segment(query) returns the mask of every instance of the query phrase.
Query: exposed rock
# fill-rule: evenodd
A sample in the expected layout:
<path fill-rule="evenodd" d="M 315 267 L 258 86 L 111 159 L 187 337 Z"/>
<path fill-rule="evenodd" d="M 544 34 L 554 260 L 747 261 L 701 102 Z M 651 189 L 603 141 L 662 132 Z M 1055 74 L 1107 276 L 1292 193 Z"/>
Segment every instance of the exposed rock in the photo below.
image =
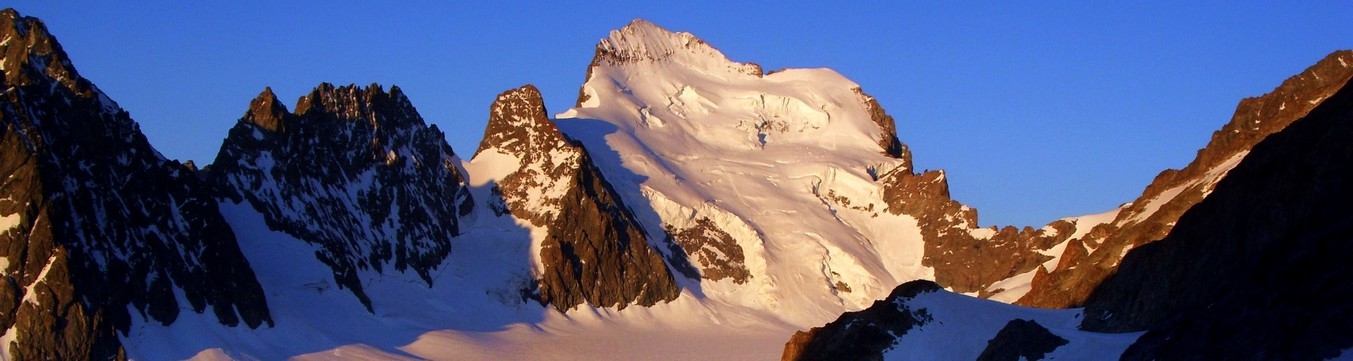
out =
<path fill-rule="evenodd" d="M 272 324 L 263 292 L 208 189 L 189 168 L 160 156 L 126 112 L 77 72 L 56 40 L 38 19 L 22 17 L 12 9 L 0 11 L 0 33 L 5 92 L 0 97 L 0 173 L 8 176 L 0 186 L 0 257 L 4 261 L 0 289 L 0 330 L 11 331 L 8 358 L 22 360 L 53 359 L 125 359 L 117 332 L 126 332 L 136 318 L 167 324 L 174 322 L 182 308 L 204 313 L 208 307 L 221 323 L 230 326 Z"/>
<path fill-rule="evenodd" d="M 1302 117 L 1344 85 L 1353 75 L 1353 51 L 1344 50 L 1332 53 L 1316 64 L 1299 74 L 1288 79 L 1273 91 L 1260 97 L 1243 99 L 1230 122 L 1214 133 L 1208 145 L 1199 151 L 1196 158 L 1181 170 L 1168 170 L 1161 172 L 1136 200 L 1120 211 L 1113 222 L 1099 226 L 1089 235 L 1082 237 L 1081 242 L 1095 249 L 1080 260 L 1058 267 L 1027 293 L 1017 304 L 1047 308 L 1075 307 L 1082 304 L 1093 288 L 1114 272 L 1127 250 L 1165 237 L 1184 212 L 1208 196 L 1215 186 L 1257 143 Z"/>
<path fill-rule="evenodd" d="M 1248 156 L 1217 184 L 1211 195 L 1187 211 L 1163 240 L 1139 246 L 1127 254 L 1118 270 L 1095 289 L 1086 302 L 1086 316 L 1081 325 L 1086 330 L 1116 332 L 1148 330 L 1123 357 L 1129 359 L 1328 359 L 1353 346 L 1353 315 L 1347 308 L 1353 301 L 1353 284 L 1346 279 L 1353 269 L 1353 213 L 1348 210 L 1353 201 L 1353 167 L 1353 121 L 1353 86 L 1345 85 L 1299 119 L 1255 145 Z"/>
<path fill-rule="evenodd" d="M 977 360 L 982 361 L 998 361 L 1041 360 L 1048 353 L 1061 346 L 1066 345 L 1069 341 L 1052 333 L 1046 328 L 1032 320 L 1015 319 L 1007 323 L 988 343 L 987 348 L 982 351 Z"/>
<path fill-rule="evenodd" d="M 985 292 L 991 284 L 1034 269 L 1052 257 L 1037 252 L 1051 247 L 1063 241 L 1072 234 L 1072 225 L 1065 221 L 1054 222 L 1048 226 L 1057 231 L 1052 234 L 1043 229 L 1005 227 L 986 237 L 980 237 L 973 234 L 977 221 L 977 211 L 950 198 L 947 182 L 942 171 L 928 171 L 915 175 L 907 168 L 880 176 L 889 213 L 910 215 L 917 219 L 925 244 L 923 264 L 935 268 L 935 281 L 958 292 Z"/>
<path fill-rule="evenodd" d="M 786 345 L 782 360 L 881 360 L 884 351 L 893 346 L 896 339 L 904 335 L 913 328 L 932 321 L 925 309 L 913 310 L 907 307 L 906 301 L 924 293 L 940 291 L 941 287 L 932 281 L 918 280 L 903 284 L 894 289 L 888 297 L 875 302 L 865 310 L 845 313 L 835 320 L 821 327 L 815 327 L 805 332 L 796 332 Z"/>
<path fill-rule="evenodd" d="M 913 169 L 911 159 L 912 159 L 909 148 L 898 139 L 895 122 L 892 116 L 888 115 L 875 98 L 869 95 L 864 93 L 862 89 L 857 87 L 852 90 L 861 97 L 861 101 L 869 112 L 871 118 L 880 128 L 881 132 L 879 145 L 883 150 L 884 154 L 894 158 L 899 158 L 905 160 L 901 167 L 905 169 Z"/>
<path fill-rule="evenodd" d="M 489 123 L 476 157 L 486 152 L 495 152 L 517 158 L 520 166 L 495 184 L 495 192 L 503 197 L 502 203 L 513 216 L 548 230 L 539 252 L 543 270 L 540 276 L 538 296 L 541 302 L 563 311 L 585 303 L 597 307 L 625 307 L 630 304 L 651 305 L 676 298 L 680 294 L 674 278 L 658 252 L 654 250 L 634 217 L 593 163 L 589 154 L 580 144 L 566 138 L 548 118 L 539 91 L 533 86 L 528 85 L 501 93 L 491 107 Z"/>
<path fill-rule="evenodd" d="M 751 276 L 750 271 L 746 268 L 743 250 L 732 236 L 718 227 L 713 221 L 703 217 L 695 220 L 694 224 L 688 228 L 678 230 L 668 226 L 667 231 L 685 253 L 696 260 L 703 266 L 700 271 L 702 278 L 716 281 L 730 277 L 735 284 L 745 284 Z"/>
<path fill-rule="evenodd" d="M 441 131 L 425 122 L 398 87 L 392 87 L 388 93 L 375 83 L 363 89 L 352 85 L 339 87 L 324 83 L 299 100 L 294 114 L 286 111 L 269 88 L 262 91 L 227 137 L 208 175 L 226 201 L 246 202 L 262 213 L 270 229 L 281 231 L 317 246 L 316 257 L 332 268 L 337 285 L 348 288 L 370 311 L 371 303 L 362 286 L 358 272 L 370 271 L 379 273 L 392 266 L 395 271 L 415 273 L 431 286 L 431 272 L 441 265 L 451 252 L 451 239 L 460 233 L 460 218 L 466 216 L 473 205 L 456 157 Z"/>

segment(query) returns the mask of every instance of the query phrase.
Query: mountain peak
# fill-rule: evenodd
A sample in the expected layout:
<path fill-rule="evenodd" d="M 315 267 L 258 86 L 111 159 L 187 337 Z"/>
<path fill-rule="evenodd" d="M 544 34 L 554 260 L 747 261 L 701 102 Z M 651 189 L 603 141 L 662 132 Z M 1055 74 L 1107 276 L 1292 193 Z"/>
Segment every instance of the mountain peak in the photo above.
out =
<path fill-rule="evenodd" d="M 10 86 L 18 86 L 32 84 L 35 78 L 50 78 L 79 96 L 93 97 L 92 86 L 78 74 L 54 36 L 50 35 L 44 23 L 36 18 L 23 16 L 13 9 L 0 10 L 0 38 L 6 39 L 0 46 L 0 52 L 7 61 L 3 64 L 4 82 Z"/>
<path fill-rule="evenodd" d="M 313 109 L 334 113 L 348 119 L 354 119 L 360 116 L 372 102 L 389 99 L 404 103 L 399 105 L 407 105 L 407 99 L 403 99 L 402 94 L 396 99 L 386 92 L 381 85 L 374 83 L 362 88 L 354 84 L 338 87 L 330 83 L 324 82 L 319 85 L 308 94 L 299 99 L 296 108 L 296 114 L 301 115 Z"/>
<path fill-rule="evenodd" d="M 610 65 L 657 63 L 675 63 L 711 71 L 715 70 L 760 77 L 762 73 L 760 66 L 753 63 L 742 63 L 731 61 L 721 52 L 702 40 L 687 32 L 673 32 L 651 22 L 641 19 L 634 19 L 624 27 L 610 32 L 609 36 L 599 42 L 593 63 L 593 67 L 603 62 Z"/>
<path fill-rule="evenodd" d="M 567 142 L 555 124 L 550 120 L 539 90 L 534 85 L 528 84 L 521 87 L 505 91 L 497 96 L 490 108 L 490 115 L 483 139 L 475 155 L 477 155 L 487 149 L 496 148 L 511 155 L 522 156 L 532 148 L 555 149 L 563 147 Z"/>
<path fill-rule="evenodd" d="M 6 340 L 0 346 L 0 357 L 11 359 L 113 359 L 126 354 L 119 341 L 138 322 L 172 323 L 183 313 L 212 313 L 224 326 L 272 324 L 263 291 L 208 189 L 178 162 L 166 160 L 151 146 L 129 115 L 78 73 L 41 21 L 10 10 L 0 11 L 0 60 L 3 65 L 5 96 L 0 101 L 0 150 L 0 172 L 9 176 L 0 189 L 0 215 L 5 215 L 0 254 L 0 276 L 7 285 L 0 292 L 0 329 L 7 329 Z"/>
<path fill-rule="evenodd" d="M 430 286 L 433 282 L 432 272 L 450 255 L 451 238 L 461 233 L 460 218 L 468 214 L 470 201 L 461 172 L 453 165 L 456 157 L 441 132 L 427 125 L 399 89 L 393 86 L 388 93 L 377 83 L 364 87 L 323 83 L 299 100 L 295 113 L 288 113 L 270 89 L 265 89 L 225 140 L 208 178 L 226 197 L 237 202 L 246 201 L 266 218 L 269 226 L 313 245 L 319 261 L 332 268 L 339 287 L 349 288 L 369 311 L 375 309 L 360 280 L 367 271 L 385 275 L 398 271 L 415 274 Z M 268 129 L 274 133 L 260 132 L 256 127 Z M 302 202 L 277 201 L 306 199 Z"/>
<path fill-rule="evenodd" d="M 249 108 L 244 117 L 244 121 L 255 125 L 266 130 L 274 132 L 283 132 L 287 129 L 284 119 L 289 115 L 288 111 L 284 105 L 282 105 L 270 87 L 266 87 L 250 104 Z"/>

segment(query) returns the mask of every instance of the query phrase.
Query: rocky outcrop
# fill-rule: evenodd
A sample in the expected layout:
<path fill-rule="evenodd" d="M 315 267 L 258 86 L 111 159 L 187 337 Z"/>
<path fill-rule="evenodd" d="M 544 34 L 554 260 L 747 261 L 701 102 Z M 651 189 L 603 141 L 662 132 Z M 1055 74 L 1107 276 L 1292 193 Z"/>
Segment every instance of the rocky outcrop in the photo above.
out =
<path fill-rule="evenodd" d="M 1353 215 L 1349 205 L 1353 203 L 1353 167 L 1353 142 L 1353 88 L 1346 79 L 1338 91 L 1319 96 L 1323 101 L 1304 116 L 1255 145 L 1247 157 L 1216 185 L 1214 192 L 1183 214 L 1165 239 L 1137 247 L 1124 258 L 1121 267 L 1094 290 L 1086 301 L 1082 329 L 1110 332 L 1148 330 L 1126 353 L 1123 359 L 1328 359 L 1353 346 L 1353 315 L 1347 311 L 1353 300 L 1353 284 L 1346 279 L 1353 271 Z M 1332 64 L 1325 62 L 1306 73 L 1329 77 L 1322 69 Z M 1249 109 L 1263 98 L 1242 103 L 1242 109 Z M 1340 52 L 1328 59 L 1342 60 L 1348 53 Z M 1315 79 L 1304 75 L 1288 82 Z"/>
<path fill-rule="evenodd" d="M 794 334 L 786 346 L 781 360 L 881 360 L 883 352 L 894 345 L 894 341 L 915 327 L 921 326 L 932 321 L 925 309 L 910 309 L 906 302 L 920 294 L 943 290 L 939 285 L 931 281 L 917 280 L 896 287 L 887 298 L 874 302 L 869 308 L 855 312 L 847 312 L 835 320 L 821 327 L 815 327 L 806 332 L 801 331 Z"/>
<path fill-rule="evenodd" d="M 936 282 L 957 292 L 978 294 L 981 298 L 1003 290 L 989 290 L 992 284 L 1036 269 L 1041 264 L 1053 258 L 1040 252 L 1066 241 L 1073 233 L 1076 225 L 1062 219 L 1036 230 L 1031 227 L 1016 228 L 1012 226 L 979 228 L 977 210 L 951 199 L 945 173 L 940 170 L 930 170 L 919 173 L 913 171 L 910 149 L 897 139 L 894 121 L 873 98 L 856 88 L 855 93 L 860 96 L 872 119 L 884 133 L 879 145 L 887 155 L 903 160 L 902 166 L 874 177 L 882 189 L 882 197 L 889 213 L 910 215 L 917 220 L 925 246 L 922 264 L 934 269 Z"/>
<path fill-rule="evenodd" d="M 126 333 L 135 319 L 172 324 L 183 309 L 214 314 L 223 325 L 256 327 L 272 323 L 262 290 L 209 190 L 191 168 L 161 157 L 124 110 L 79 74 L 41 21 L 8 10 L 0 11 L 0 51 L 3 55 L 4 93 L 0 95 L 0 173 L 8 176 L 0 186 L 0 321 L 10 359 L 125 359 L 116 332 Z"/>
<path fill-rule="evenodd" d="M 1038 253 L 1064 241 L 1072 234 L 1073 225 L 1065 221 L 1054 222 L 1045 229 L 1034 230 L 1030 226 L 1019 229 L 1009 226 L 996 230 L 994 226 L 989 235 L 974 235 L 977 223 L 977 210 L 963 205 L 950 198 L 947 182 L 943 171 L 928 171 L 918 174 L 911 173 L 909 169 L 900 169 L 880 177 L 889 212 L 910 215 L 917 219 L 925 245 L 924 265 L 934 268 L 936 282 L 957 292 L 978 292 L 984 296 L 993 283 L 1033 270 L 1052 257 Z"/>
<path fill-rule="evenodd" d="M 1271 134 L 1284 129 L 1323 102 L 1353 77 L 1353 51 L 1344 50 L 1333 53 L 1301 73 L 1288 79 L 1273 91 L 1263 96 L 1241 100 L 1230 122 L 1214 133 L 1208 145 L 1200 150 L 1196 158 L 1182 170 L 1166 170 L 1159 174 L 1137 200 L 1124 207 L 1112 222 L 1098 226 L 1079 241 L 1093 251 L 1074 262 L 1062 261 L 1066 264 L 1039 278 L 1031 285 L 1031 289 L 1017 304 L 1046 308 L 1074 307 L 1082 304 L 1093 288 L 1114 272 L 1122 258 L 1129 250 L 1165 237 L 1183 213 L 1208 196 L 1221 179 L 1247 155 L 1251 148 Z"/>
<path fill-rule="evenodd" d="M 684 253 L 701 266 L 696 276 L 715 281 L 727 278 L 738 284 L 745 284 L 752 275 L 745 265 L 745 256 L 742 249 L 733 237 L 708 218 L 702 217 L 695 220 L 689 227 L 680 229 L 668 225 L 666 231 Z M 691 264 L 688 262 L 680 262 L 676 264 Z"/>
<path fill-rule="evenodd" d="M 900 141 L 897 136 L 896 125 L 892 116 L 888 115 L 882 107 L 874 97 L 864 93 L 862 89 L 857 87 L 851 90 L 857 94 L 867 110 L 872 121 L 879 126 L 880 132 L 880 137 L 879 146 L 883 149 L 883 153 L 891 157 L 906 160 L 899 168 L 909 169 L 913 169 L 911 153 L 908 147 Z"/>
<path fill-rule="evenodd" d="M 1049 353 L 1061 346 L 1068 344 L 1068 340 L 1052 333 L 1046 328 L 1032 320 L 1015 319 L 1008 322 L 988 343 L 987 348 L 982 351 L 977 360 L 982 361 L 998 361 L 1041 360 Z"/>
<path fill-rule="evenodd" d="M 589 154 L 581 145 L 565 137 L 548 118 L 539 92 L 534 86 L 528 85 L 501 93 L 491 107 L 489 124 L 475 158 L 490 152 L 514 158 L 519 166 L 494 184 L 494 194 L 502 196 L 501 203 L 511 215 L 547 232 L 540 246 L 539 255 L 542 269 L 537 296 L 541 302 L 562 311 L 584 304 L 599 307 L 625 307 L 631 304 L 648 306 L 674 299 L 680 294 L 674 278 L 659 253 L 651 247 L 643 229 L 593 163 Z"/>
<path fill-rule="evenodd" d="M 427 125 L 398 87 L 392 87 L 388 93 L 378 85 L 336 87 L 325 82 L 299 100 L 294 113 L 288 111 L 268 88 L 251 103 L 249 109 L 230 132 L 208 174 L 224 201 L 247 202 L 263 215 L 269 227 L 317 246 L 316 257 L 333 269 L 336 284 L 350 290 L 370 311 L 371 303 L 360 282 L 360 272 L 413 272 L 431 286 L 431 272 L 442 265 L 451 252 L 451 239 L 461 232 L 461 221 L 474 207 L 457 159 L 440 129 Z"/>

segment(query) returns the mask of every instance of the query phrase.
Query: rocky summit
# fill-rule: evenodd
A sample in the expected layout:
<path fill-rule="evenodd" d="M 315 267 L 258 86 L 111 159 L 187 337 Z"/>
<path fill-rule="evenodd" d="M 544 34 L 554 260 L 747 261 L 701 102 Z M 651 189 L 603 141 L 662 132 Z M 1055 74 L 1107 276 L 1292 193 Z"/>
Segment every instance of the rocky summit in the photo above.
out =
<path fill-rule="evenodd" d="M 397 86 L 387 91 L 375 84 L 362 88 L 353 85 L 338 87 L 325 83 L 299 99 L 294 112 L 288 112 L 269 88 L 262 91 L 227 137 L 218 156 L 206 173 L 224 202 L 245 202 L 263 214 L 269 227 L 318 246 L 315 257 L 333 269 L 334 282 L 349 290 L 370 310 L 372 302 L 364 290 L 361 272 L 411 272 L 430 285 L 432 271 L 441 266 L 452 250 L 451 239 L 461 233 L 461 217 L 468 215 L 473 205 L 458 160 L 439 129 L 427 125 Z"/>

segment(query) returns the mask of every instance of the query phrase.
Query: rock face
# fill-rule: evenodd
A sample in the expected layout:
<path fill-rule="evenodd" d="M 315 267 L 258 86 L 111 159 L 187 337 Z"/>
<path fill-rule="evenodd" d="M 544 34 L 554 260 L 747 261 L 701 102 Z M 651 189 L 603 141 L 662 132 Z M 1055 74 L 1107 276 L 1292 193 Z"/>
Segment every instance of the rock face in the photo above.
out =
<path fill-rule="evenodd" d="M 869 95 L 864 93 L 862 89 L 857 87 L 852 90 L 861 97 L 861 101 L 864 105 L 869 114 L 871 120 L 879 127 L 880 133 L 879 147 L 883 149 L 883 153 L 888 156 L 905 160 L 901 167 L 907 169 L 912 169 L 911 156 L 909 148 L 898 139 L 897 135 L 896 124 L 892 116 L 888 115 L 875 98 Z"/>
<path fill-rule="evenodd" d="M 539 247 L 540 277 L 538 295 L 541 302 L 564 311 L 583 304 L 599 307 L 625 307 L 630 304 L 649 306 L 674 299 L 680 294 L 675 280 L 659 253 L 651 247 L 643 229 L 594 164 L 588 152 L 579 144 L 565 137 L 548 118 L 539 92 L 534 86 L 528 85 L 501 93 L 491 107 L 490 120 L 476 158 L 492 152 L 494 156 L 515 158 L 516 167 L 494 184 L 494 193 L 501 196 L 501 207 L 513 216 L 547 231 Z"/>
<path fill-rule="evenodd" d="M 1087 300 L 1083 329 L 1112 332 L 1148 330 L 1125 354 L 1124 359 L 1330 359 L 1353 345 L 1353 316 L 1347 309 L 1353 301 L 1353 284 L 1345 279 L 1353 270 L 1348 260 L 1353 256 L 1353 191 L 1348 186 L 1353 183 L 1353 142 L 1353 86 L 1343 85 L 1295 122 L 1258 143 L 1244 160 L 1217 184 L 1213 193 L 1186 212 L 1164 240 L 1140 246 L 1127 254 L 1117 272 L 1097 287 Z M 1242 104 L 1242 109 L 1256 109 L 1253 101 Z M 1342 59 L 1348 53 L 1337 53 L 1330 59 Z"/>
<path fill-rule="evenodd" d="M 371 303 L 360 282 L 360 272 L 412 271 L 431 286 L 431 274 L 451 253 L 451 239 L 460 233 L 461 220 L 473 207 L 459 164 L 442 131 L 427 125 L 398 87 L 392 87 L 388 93 L 378 85 L 337 87 L 324 83 L 299 100 L 294 113 L 288 111 L 268 88 L 251 102 L 249 110 L 231 130 L 208 174 L 224 201 L 247 202 L 264 216 L 270 229 L 279 230 L 317 246 L 316 257 L 333 269 L 336 284 L 350 290 L 370 311 Z"/>
<path fill-rule="evenodd" d="M 0 12 L 0 49 L 5 91 L 0 97 L 0 173 L 8 176 L 0 188 L 0 327 L 5 330 L 0 347 L 13 359 L 125 359 L 116 331 L 126 332 L 135 318 L 168 324 L 175 321 L 182 309 L 212 313 L 225 325 L 247 324 L 250 328 L 272 323 L 263 292 L 209 191 L 192 168 L 161 157 L 124 110 L 78 73 L 41 21 L 6 10 Z"/>
<path fill-rule="evenodd" d="M 687 276 L 691 278 L 700 277 L 714 281 L 721 280 L 727 278 L 738 284 L 745 284 L 751 276 L 750 272 L 745 266 L 746 259 L 742 249 L 729 234 L 708 218 L 697 218 L 690 227 L 679 229 L 669 225 L 666 230 L 670 236 L 681 248 L 682 252 L 692 258 L 703 267 L 699 270 L 691 270 Z"/>
<path fill-rule="evenodd" d="M 906 301 L 920 294 L 943 290 L 939 285 L 931 281 L 917 280 L 898 286 L 888 297 L 878 301 L 865 310 L 845 313 L 834 321 L 822 327 L 815 327 L 806 332 L 797 332 L 786 345 L 782 360 L 881 360 L 883 351 L 893 346 L 896 339 L 905 335 L 909 330 L 932 321 L 924 309 L 912 310 L 906 306 Z"/>
<path fill-rule="evenodd" d="M 978 356 L 977 361 L 997 361 L 1040 360 L 1050 352 L 1061 346 L 1066 345 L 1069 341 L 1052 333 L 1046 328 L 1032 320 L 1017 319 L 1009 321 L 1006 326 L 1000 330 L 994 338 L 988 342 L 988 347 Z"/>
<path fill-rule="evenodd" d="M 1249 153 L 1251 148 L 1271 134 L 1284 129 L 1330 97 L 1353 77 L 1353 51 L 1344 50 L 1333 53 L 1301 73 L 1288 79 L 1273 91 L 1262 96 L 1242 100 L 1230 122 L 1214 133 L 1208 145 L 1199 151 L 1195 160 L 1181 170 L 1166 170 L 1159 174 L 1136 201 L 1122 208 L 1112 222 L 1097 226 L 1079 241 L 1089 252 L 1073 261 L 1067 258 L 1051 272 L 1035 278 L 1028 293 L 1019 300 L 1017 304 L 1046 308 L 1074 307 L 1082 304 L 1093 288 L 1114 272 L 1123 256 L 1131 249 L 1165 237 L 1183 213 L 1208 196 L 1221 179 Z"/>
<path fill-rule="evenodd" d="M 988 234 L 975 233 L 978 211 L 951 199 L 943 171 L 927 171 L 918 175 L 907 171 L 896 171 L 879 177 L 883 187 L 883 194 L 891 212 L 913 216 L 917 219 L 925 245 L 924 265 L 935 268 L 935 281 L 958 292 L 978 292 L 982 296 L 993 283 L 1034 269 L 1053 257 L 1038 253 L 1064 241 L 1072 234 L 1073 224 L 1065 221 L 1054 222 L 1044 229 L 1035 230 L 1030 227 L 1019 229 L 1009 226 L 996 230 L 994 226 Z"/>

